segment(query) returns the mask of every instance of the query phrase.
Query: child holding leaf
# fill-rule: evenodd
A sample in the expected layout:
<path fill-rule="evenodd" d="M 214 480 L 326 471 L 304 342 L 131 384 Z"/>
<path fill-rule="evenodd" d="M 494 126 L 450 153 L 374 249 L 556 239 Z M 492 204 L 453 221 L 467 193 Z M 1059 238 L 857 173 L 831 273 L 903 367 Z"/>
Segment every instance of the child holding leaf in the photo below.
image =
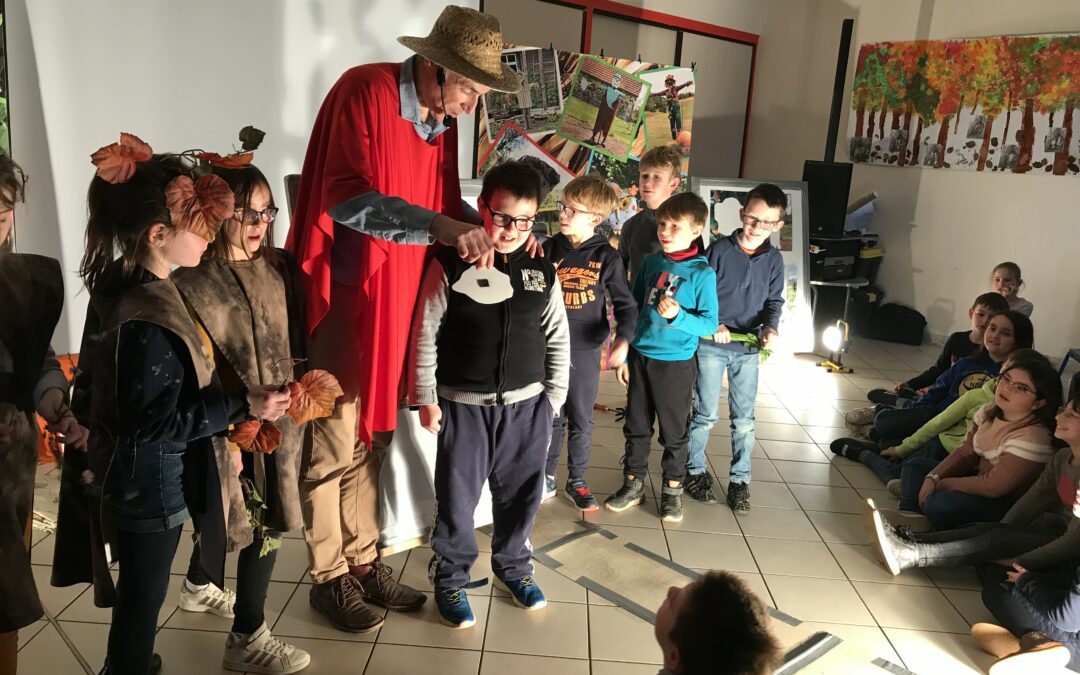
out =
<path fill-rule="evenodd" d="M 288 387 L 291 402 L 289 412 L 273 423 L 254 419 L 235 426 L 228 437 L 215 437 L 211 446 L 189 447 L 187 464 L 216 463 L 237 472 L 247 513 L 231 513 L 227 529 L 229 550 L 238 550 L 235 594 L 210 582 L 224 576 L 224 549 L 212 550 L 209 543 L 195 545 L 178 606 L 189 612 L 209 612 L 233 620 L 231 632 L 227 637 L 223 665 L 228 670 L 291 674 L 306 667 L 311 659 L 306 652 L 273 638 L 265 622 L 264 605 L 283 532 L 303 526 L 298 477 L 302 437 L 300 425 L 310 417 L 328 415 L 341 391 L 335 378 L 324 371 L 313 371 L 300 378 L 304 353 L 303 298 L 293 258 L 287 251 L 272 248 L 273 226 L 277 214 L 269 184 L 262 172 L 250 163 L 251 152 L 224 157 L 204 154 L 214 176 L 222 178 L 234 194 L 235 207 L 198 267 L 177 270 L 173 280 L 212 347 L 216 372 L 226 393 L 256 386 Z"/>
<path fill-rule="evenodd" d="M 101 490 L 101 518 L 119 569 L 104 674 L 141 675 L 160 672 L 162 660 L 152 653 L 158 618 L 168 587 L 170 566 L 178 545 L 184 521 L 198 508 L 218 514 L 205 520 L 203 542 L 223 536 L 230 507 L 215 485 L 228 485 L 229 473 L 210 470 L 194 474 L 185 461 L 189 447 L 226 432 L 230 424 L 249 418 L 276 420 L 289 407 L 290 395 L 277 384 L 259 384 L 225 392 L 215 374 L 205 333 L 200 333 L 170 276 L 173 267 L 195 267 L 235 205 L 232 191 L 222 178 L 202 172 L 191 151 L 178 155 L 155 155 L 149 145 L 131 134 L 122 134 L 120 142 L 101 148 L 91 158 L 98 170 L 89 187 L 85 252 L 80 271 L 91 296 L 82 358 L 91 354 L 79 386 L 89 405 L 90 438 L 86 470 L 64 479 L 91 482 Z"/>

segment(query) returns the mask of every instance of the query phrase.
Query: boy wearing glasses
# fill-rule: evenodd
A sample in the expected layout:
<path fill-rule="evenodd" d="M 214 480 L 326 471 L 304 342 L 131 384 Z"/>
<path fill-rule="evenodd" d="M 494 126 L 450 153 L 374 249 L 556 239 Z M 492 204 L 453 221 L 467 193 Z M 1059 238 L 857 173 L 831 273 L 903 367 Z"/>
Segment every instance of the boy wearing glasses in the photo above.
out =
<path fill-rule="evenodd" d="M 545 257 L 556 266 L 569 325 L 571 346 L 569 387 L 563 414 L 555 418 L 547 460 L 544 499 L 554 496 L 557 490 L 556 469 L 563 439 L 564 418 L 569 429 L 567 442 L 568 472 L 565 495 L 581 511 L 593 511 L 600 508 L 585 479 L 589 458 L 593 426 L 593 408 L 596 398 L 601 367 L 601 346 L 610 331 L 606 300 L 611 300 L 616 324 L 616 334 L 608 358 L 609 368 L 615 368 L 623 364 L 635 329 L 638 310 L 630 292 L 622 259 L 604 236 L 596 232 L 597 226 L 608 218 L 617 206 L 617 195 L 606 182 L 594 174 L 573 179 L 564 187 L 563 200 L 558 203 L 560 232 L 543 244 Z"/>
<path fill-rule="evenodd" d="M 784 266 L 780 252 L 770 244 L 770 236 L 783 227 L 788 198 L 778 186 L 765 183 L 748 192 L 745 208 L 740 210 L 742 228 L 715 242 L 707 252 L 708 263 L 715 272 L 720 324 L 714 335 L 701 338 L 697 356 L 698 371 L 689 434 L 686 490 L 695 501 L 717 503 L 712 476 L 708 473 L 705 451 L 710 429 L 718 419 L 718 407 L 725 369 L 727 373 L 732 437 L 732 458 L 727 502 L 732 511 L 746 513 L 750 507 L 751 452 L 754 445 L 754 406 L 757 393 L 759 353 L 742 343 L 731 341 L 731 333 L 755 333 L 764 349 L 776 337 L 783 306 Z"/>
<path fill-rule="evenodd" d="M 472 517 L 484 484 L 490 485 L 494 520 L 491 563 L 497 581 L 510 592 L 516 605 L 532 611 L 546 606 L 546 599 L 532 578 L 530 531 L 544 488 L 544 469 L 554 416 L 564 405 L 569 374 L 570 342 L 563 296 L 554 266 L 547 258 L 531 258 L 524 247 L 543 197 L 539 173 L 521 161 L 507 161 L 487 172 L 478 204 L 484 227 L 493 241 L 496 253 L 493 269 L 479 270 L 450 247 L 438 251 L 425 271 L 414 317 L 410 348 L 409 403 L 418 406 L 422 427 L 438 436 L 434 481 L 437 509 L 431 544 L 434 554 L 429 569 L 441 622 L 453 628 L 466 628 L 476 623 L 464 590 L 479 584 L 470 583 L 470 570 L 478 554 Z"/>

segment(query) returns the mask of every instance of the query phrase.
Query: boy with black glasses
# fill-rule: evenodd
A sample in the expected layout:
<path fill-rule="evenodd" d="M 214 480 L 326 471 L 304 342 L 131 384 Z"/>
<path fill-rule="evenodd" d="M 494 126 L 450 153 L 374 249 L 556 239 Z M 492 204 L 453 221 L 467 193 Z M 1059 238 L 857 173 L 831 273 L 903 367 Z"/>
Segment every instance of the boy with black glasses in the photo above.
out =
<path fill-rule="evenodd" d="M 421 425 L 438 436 L 434 481 L 437 509 L 431 544 L 434 554 L 429 569 L 441 622 L 456 629 L 476 624 L 465 591 L 479 584 L 470 581 L 470 570 L 478 555 L 473 516 L 484 483 L 490 485 L 494 523 L 491 563 L 494 574 L 520 607 L 531 611 L 546 606 L 545 597 L 533 580 L 529 536 L 544 488 L 544 469 L 554 416 L 562 408 L 566 395 L 571 345 L 563 297 L 554 265 L 544 257 L 530 258 L 525 246 L 543 195 L 539 173 L 519 160 L 494 166 L 485 176 L 478 209 L 496 252 L 493 268 L 481 270 L 448 247 L 437 252 L 425 271 L 413 320 L 410 342 L 409 403 L 419 407 Z"/>

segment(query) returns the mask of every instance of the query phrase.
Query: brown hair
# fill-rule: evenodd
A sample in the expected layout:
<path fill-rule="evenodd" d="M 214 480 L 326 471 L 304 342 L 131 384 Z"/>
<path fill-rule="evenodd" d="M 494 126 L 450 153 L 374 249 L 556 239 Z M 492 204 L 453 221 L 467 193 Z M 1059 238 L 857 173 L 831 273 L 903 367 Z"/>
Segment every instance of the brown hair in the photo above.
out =
<path fill-rule="evenodd" d="M 978 295 L 973 304 L 971 309 L 982 306 L 990 310 L 996 314 L 1009 310 L 1007 301 L 999 293 L 993 292 L 988 292 Z"/>
<path fill-rule="evenodd" d="M 563 190 L 564 200 L 573 200 L 581 204 L 591 213 L 600 216 L 602 220 L 607 219 L 615 210 L 618 206 L 618 198 L 611 186 L 602 178 L 594 173 L 572 179 Z"/>
<path fill-rule="evenodd" d="M 1033 413 L 1033 424 L 1042 424 L 1052 432 L 1056 426 L 1055 417 L 1062 404 L 1062 384 L 1059 376 L 1046 357 L 1033 350 L 1015 350 L 1007 359 L 1009 367 L 1000 372 L 997 386 L 1001 386 L 1001 376 L 1012 371 L 1021 370 L 1029 374 L 1035 386 L 1035 399 L 1044 401 L 1044 405 Z M 988 418 L 995 419 L 1002 417 L 1002 412 L 996 403 L 990 403 L 986 410 Z M 1026 352 L 1034 352 L 1033 356 Z M 1024 352 L 1019 355 L 1017 351 Z"/>
<path fill-rule="evenodd" d="M 782 655 L 780 644 L 769 630 L 765 605 L 749 588 L 743 580 L 731 573 L 722 571 L 710 571 L 691 586 L 688 599 L 676 619 L 670 635 L 682 662 L 681 675 L 763 675 L 771 672 L 780 663 Z"/>
<path fill-rule="evenodd" d="M 164 193 L 170 181 L 188 170 L 176 156 L 155 155 L 151 160 L 138 162 L 130 180 L 122 183 L 110 183 L 95 174 L 88 191 L 88 218 L 85 236 L 85 249 L 79 272 L 88 288 L 93 294 L 104 280 L 106 271 L 119 252 L 122 274 L 130 276 L 137 264 L 143 263 L 147 250 L 147 234 L 153 225 L 161 223 L 171 227 L 171 220 Z"/>
<path fill-rule="evenodd" d="M 7 154 L 0 153 L 0 204 L 9 209 L 13 209 L 16 203 L 25 201 L 25 186 L 28 178 L 21 167 Z"/>
<path fill-rule="evenodd" d="M 263 173 L 253 163 L 244 167 L 233 169 L 213 167 L 212 173 L 220 177 L 227 183 L 234 194 L 236 210 L 241 211 L 241 223 L 246 223 L 247 215 L 252 212 L 249 206 L 251 196 L 257 187 L 264 187 L 270 195 L 270 207 L 276 208 L 269 182 Z M 224 232 L 220 232 L 213 242 L 208 247 L 207 256 L 223 260 L 229 260 L 229 244 Z M 254 257 L 265 256 L 271 258 L 274 254 L 274 238 L 273 221 L 267 225 L 259 251 Z"/>
<path fill-rule="evenodd" d="M 684 192 L 672 196 L 662 203 L 656 211 L 655 216 L 658 222 L 662 220 L 674 221 L 686 219 L 693 225 L 703 228 L 708 217 L 708 208 L 704 201 L 697 195 L 689 192 Z"/>
<path fill-rule="evenodd" d="M 682 156 L 673 146 L 665 145 L 650 149 L 640 159 L 639 166 L 641 169 L 650 168 L 669 168 L 674 178 L 681 176 Z"/>
<path fill-rule="evenodd" d="M 992 276 L 1000 269 L 1008 270 L 1015 278 L 1017 283 L 1017 291 L 1024 284 L 1020 267 L 1015 263 L 1010 261 L 1006 261 L 995 266 L 992 271 Z"/>

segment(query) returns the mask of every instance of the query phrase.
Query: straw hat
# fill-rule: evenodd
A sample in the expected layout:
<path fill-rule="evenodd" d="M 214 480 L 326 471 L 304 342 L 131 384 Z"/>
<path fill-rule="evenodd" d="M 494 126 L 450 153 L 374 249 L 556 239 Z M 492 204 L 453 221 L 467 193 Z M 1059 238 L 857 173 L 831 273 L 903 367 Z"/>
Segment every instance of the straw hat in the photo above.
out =
<path fill-rule="evenodd" d="M 480 84 L 501 92 L 516 93 L 521 87 L 519 79 L 513 70 L 502 63 L 501 56 L 503 43 L 499 21 L 496 17 L 467 8 L 449 4 L 441 13 L 427 37 L 402 36 L 398 38 L 399 42 L 430 61 Z"/>

